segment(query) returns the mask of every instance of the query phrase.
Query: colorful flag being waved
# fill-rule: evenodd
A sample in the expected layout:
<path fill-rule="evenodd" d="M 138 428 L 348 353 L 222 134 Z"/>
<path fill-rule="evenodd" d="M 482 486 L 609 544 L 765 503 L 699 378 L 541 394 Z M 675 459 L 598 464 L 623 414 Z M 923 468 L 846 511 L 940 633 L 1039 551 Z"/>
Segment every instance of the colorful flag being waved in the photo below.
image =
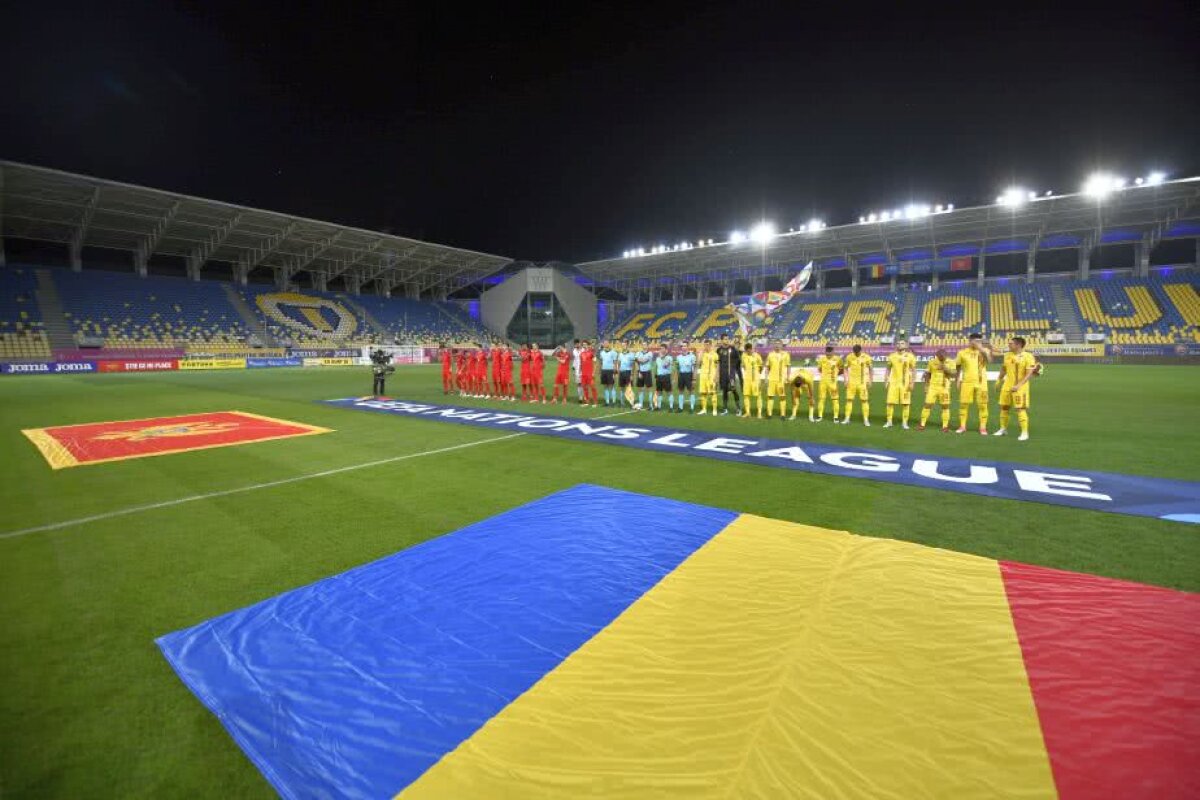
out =
<path fill-rule="evenodd" d="M 746 337 L 752 330 L 765 324 L 774 313 L 805 288 L 809 281 L 813 270 L 813 262 L 811 261 L 779 291 L 765 291 L 751 295 L 746 302 L 738 304 L 730 304 L 729 308 L 737 315 L 739 326 L 739 333 Z"/>

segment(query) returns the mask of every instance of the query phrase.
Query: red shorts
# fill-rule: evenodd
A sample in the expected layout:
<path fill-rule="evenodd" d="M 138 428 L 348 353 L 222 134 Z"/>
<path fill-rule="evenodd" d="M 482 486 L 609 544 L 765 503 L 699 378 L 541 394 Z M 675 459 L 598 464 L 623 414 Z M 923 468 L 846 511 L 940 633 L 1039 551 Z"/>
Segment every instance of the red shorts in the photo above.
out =
<path fill-rule="evenodd" d="M 556 385 L 567 385 L 569 382 L 569 372 L 560 370 L 556 373 L 555 382 Z"/>
<path fill-rule="evenodd" d="M 585 384 L 589 384 L 594 383 L 594 373 L 589 371 L 585 371 L 581 373 L 581 377 L 580 382 Z"/>

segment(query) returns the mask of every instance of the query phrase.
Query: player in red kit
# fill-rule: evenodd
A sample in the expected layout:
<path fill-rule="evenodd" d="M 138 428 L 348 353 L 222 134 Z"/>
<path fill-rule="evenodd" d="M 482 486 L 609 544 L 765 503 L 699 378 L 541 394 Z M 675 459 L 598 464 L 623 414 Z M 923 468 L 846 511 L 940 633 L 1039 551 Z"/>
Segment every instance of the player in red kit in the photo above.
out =
<path fill-rule="evenodd" d="M 440 351 L 443 389 L 443 394 L 449 394 L 454 390 L 455 386 L 453 370 L 453 351 L 443 344 Z"/>
<path fill-rule="evenodd" d="M 466 396 L 468 389 L 468 352 L 464 349 L 460 349 L 457 353 L 456 361 L 457 385 L 458 393 L 462 396 Z"/>
<path fill-rule="evenodd" d="M 511 346 L 506 346 L 498 353 L 501 360 L 501 397 L 510 401 L 515 401 L 514 390 L 512 380 L 513 354 Z"/>
<path fill-rule="evenodd" d="M 474 370 L 473 381 L 475 389 L 475 396 L 481 398 L 486 396 L 487 386 L 487 353 L 480 344 L 475 352 L 474 359 Z"/>
<path fill-rule="evenodd" d="M 557 368 L 555 376 L 552 402 L 559 403 L 560 393 L 563 404 L 567 402 L 570 379 L 571 355 L 564 347 L 560 346 L 554 350 L 554 357 L 557 362 Z"/>
<path fill-rule="evenodd" d="M 529 346 L 525 345 L 521 349 L 519 354 L 520 362 L 521 401 L 523 402 L 530 399 L 531 389 L 531 352 Z"/>
<path fill-rule="evenodd" d="M 585 405 L 591 404 L 595 408 L 598 404 L 598 396 L 596 391 L 594 375 L 595 352 L 589 341 L 584 341 L 579 354 L 579 378 L 582 392 L 580 404 Z"/>
<path fill-rule="evenodd" d="M 537 343 L 532 343 L 531 348 L 531 359 L 530 377 L 533 396 L 530 401 L 545 403 L 547 402 L 544 384 L 544 354 Z"/>
<path fill-rule="evenodd" d="M 492 373 L 491 397 L 496 398 L 501 397 L 501 374 L 502 362 L 501 351 L 499 347 L 494 347 L 490 349 Z"/>

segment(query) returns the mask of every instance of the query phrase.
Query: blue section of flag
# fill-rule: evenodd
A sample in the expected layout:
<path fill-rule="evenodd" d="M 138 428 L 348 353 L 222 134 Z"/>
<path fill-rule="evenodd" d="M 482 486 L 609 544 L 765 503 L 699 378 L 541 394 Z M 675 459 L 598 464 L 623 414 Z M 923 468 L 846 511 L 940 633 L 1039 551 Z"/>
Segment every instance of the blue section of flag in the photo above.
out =
<path fill-rule="evenodd" d="M 590 486 L 579 486 L 355 569 L 160 638 L 157 644 L 182 680 L 216 716 L 277 791 L 286 798 L 381 798 L 395 795 L 604 627 L 736 517 L 733 512 Z"/>
<path fill-rule="evenodd" d="M 843 477 L 852 477 L 992 497 L 1046 503 L 1098 511 L 1170 519 L 1189 514 L 1200 514 L 1200 483 L 1132 475 L 1043 467 L 980 459 L 968 459 L 787 440 L 781 440 L 632 424 L 623 421 L 575 419 L 403 401 L 348 398 L 324 402 L 335 406 L 576 440 L 618 445 L 657 452 L 680 454 Z"/>

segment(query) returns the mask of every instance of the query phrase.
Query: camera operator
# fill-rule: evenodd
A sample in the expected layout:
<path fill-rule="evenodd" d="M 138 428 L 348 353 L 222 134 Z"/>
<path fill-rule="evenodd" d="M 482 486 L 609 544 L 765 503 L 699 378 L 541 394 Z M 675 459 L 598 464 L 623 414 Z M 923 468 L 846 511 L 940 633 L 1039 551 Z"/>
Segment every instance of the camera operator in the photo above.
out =
<path fill-rule="evenodd" d="M 380 397 L 386 394 L 385 386 L 386 378 L 395 371 L 395 367 L 391 364 L 392 356 L 381 349 L 376 349 L 370 353 L 370 359 L 372 363 L 373 381 L 373 396 Z"/>

